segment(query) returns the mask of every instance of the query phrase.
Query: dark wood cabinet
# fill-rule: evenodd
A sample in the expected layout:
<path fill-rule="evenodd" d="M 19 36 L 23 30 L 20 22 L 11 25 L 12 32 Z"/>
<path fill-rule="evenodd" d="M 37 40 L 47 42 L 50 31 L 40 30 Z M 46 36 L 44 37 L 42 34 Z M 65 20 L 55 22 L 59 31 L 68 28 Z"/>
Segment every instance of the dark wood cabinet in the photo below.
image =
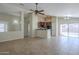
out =
<path fill-rule="evenodd" d="M 51 24 L 52 26 L 51 22 L 38 22 L 38 28 L 40 28 L 51 29 Z"/>

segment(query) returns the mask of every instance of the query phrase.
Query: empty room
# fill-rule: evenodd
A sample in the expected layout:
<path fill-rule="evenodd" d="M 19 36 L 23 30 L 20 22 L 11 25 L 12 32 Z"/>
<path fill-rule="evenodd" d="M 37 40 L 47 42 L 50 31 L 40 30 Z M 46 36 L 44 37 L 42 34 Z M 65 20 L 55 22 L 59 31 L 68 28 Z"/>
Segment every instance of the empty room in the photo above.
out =
<path fill-rule="evenodd" d="M 0 3 L 0 55 L 79 55 L 79 11 L 78 13 L 79 9 L 79 3 Z"/>

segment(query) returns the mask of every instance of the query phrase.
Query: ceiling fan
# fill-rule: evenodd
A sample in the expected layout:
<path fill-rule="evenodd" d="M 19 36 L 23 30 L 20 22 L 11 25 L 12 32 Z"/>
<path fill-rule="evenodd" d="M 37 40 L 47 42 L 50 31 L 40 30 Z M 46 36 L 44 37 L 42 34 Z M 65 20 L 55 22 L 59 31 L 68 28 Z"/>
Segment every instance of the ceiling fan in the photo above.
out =
<path fill-rule="evenodd" d="M 36 14 L 46 15 L 43 13 L 41 13 L 45 11 L 43 10 L 38 10 L 38 3 L 35 3 L 35 8 L 37 9 L 34 10 L 30 9 L 30 11 L 32 11 Z"/>
<path fill-rule="evenodd" d="M 38 3 L 35 3 L 35 10 L 31 9 L 29 10 L 35 13 L 36 14 L 46 15 L 42 12 L 44 12 L 44 10 L 38 10 Z M 24 4 L 23 3 L 19 3 L 20 6 L 23 7 L 24 7 Z"/>

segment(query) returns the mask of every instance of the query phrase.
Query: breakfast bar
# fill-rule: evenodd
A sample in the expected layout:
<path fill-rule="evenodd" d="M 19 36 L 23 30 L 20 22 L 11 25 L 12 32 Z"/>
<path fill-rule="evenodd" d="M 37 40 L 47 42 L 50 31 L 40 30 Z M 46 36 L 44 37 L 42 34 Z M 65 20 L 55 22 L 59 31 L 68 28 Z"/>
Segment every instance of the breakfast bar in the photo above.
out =
<path fill-rule="evenodd" d="M 36 37 L 44 38 L 48 38 L 46 39 L 51 38 L 51 30 L 49 29 L 36 29 Z"/>

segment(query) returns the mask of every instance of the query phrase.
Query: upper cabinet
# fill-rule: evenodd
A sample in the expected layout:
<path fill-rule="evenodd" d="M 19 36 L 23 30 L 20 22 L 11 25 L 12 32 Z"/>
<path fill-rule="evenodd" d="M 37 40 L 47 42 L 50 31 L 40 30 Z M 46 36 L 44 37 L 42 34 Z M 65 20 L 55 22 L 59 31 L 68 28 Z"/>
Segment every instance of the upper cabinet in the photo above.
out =
<path fill-rule="evenodd" d="M 50 16 L 38 15 L 38 22 L 52 22 L 52 18 L 54 17 Z"/>

